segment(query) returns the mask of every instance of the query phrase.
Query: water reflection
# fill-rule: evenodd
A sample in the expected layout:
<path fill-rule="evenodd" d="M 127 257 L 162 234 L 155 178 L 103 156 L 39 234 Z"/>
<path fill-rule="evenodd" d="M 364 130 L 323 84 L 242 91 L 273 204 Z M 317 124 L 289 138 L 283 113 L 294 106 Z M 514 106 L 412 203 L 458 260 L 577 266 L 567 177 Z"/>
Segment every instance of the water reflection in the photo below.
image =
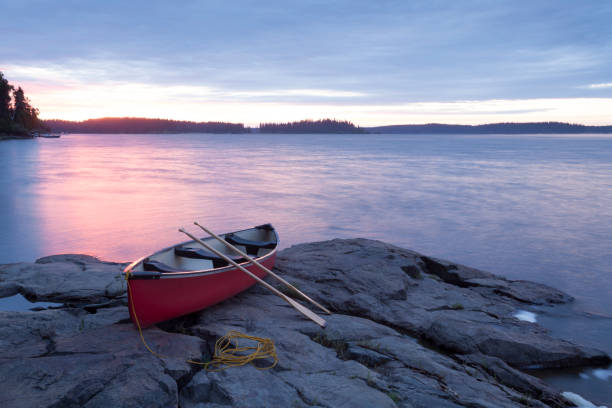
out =
<path fill-rule="evenodd" d="M 25 260 L 60 252 L 85 252 L 112 260 L 127 261 L 183 239 L 176 229 L 196 219 L 221 233 L 265 222 L 273 222 L 281 234 L 281 246 L 333 237 L 367 236 L 510 276 L 547 282 L 584 299 L 592 310 L 612 309 L 611 291 L 612 227 L 612 137 L 591 137 L 336 135 L 67 135 L 55 140 L 12 141 L 0 143 L 1 219 L 5 234 L 0 239 L 0 263 Z"/>
<path fill-rule="evenodd" d="M 20 294 L 17 294 L 12 296 L 0 298 L 0 311 L 14 312 L 37 311 L 48 308 L 56 308 L 62 306 L 62 303 L 44 302 L 32 302 L 28 300 Z"/>
<path fill-rule="evenodd" d="M 281 246 L 336 237 L 369 237 L 519 279 L 527 279 L 548 283 L 579 298 L 575 306 L 596 316 L 612 311 L 612 185 L 612 136 L 597 137 L 336 135 L 65 135 L 61 139 L 0 142 L 0 263 L 31 260 L 46 255 L 69 252 L 86 253 L 117 262 L 130 260 L 185 239 L 176 229 L 195 220 L 220 233 L 271 221 L 280 233 Z M 554 334 L 612 352 L 612 318 L 569 319 L 537 310 L 538 322 L 551 329 Z M 602 379 L 589 371 L 547 378 L 562 389 L 591 393 L 603 401 L 611 378 Z"/>

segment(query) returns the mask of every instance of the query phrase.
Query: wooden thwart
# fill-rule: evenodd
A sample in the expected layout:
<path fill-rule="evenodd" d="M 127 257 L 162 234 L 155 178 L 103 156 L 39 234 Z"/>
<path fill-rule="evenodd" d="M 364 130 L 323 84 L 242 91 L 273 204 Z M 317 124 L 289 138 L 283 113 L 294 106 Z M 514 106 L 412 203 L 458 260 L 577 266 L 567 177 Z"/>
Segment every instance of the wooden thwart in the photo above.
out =
<path fill-rule="evenodd" d="M 254 274 L 238 264 L 227 256 L 181 228 L 178 230 L 183 233 L 210 251 L 221 257 L 230 264 L 237 268 L 248 275 L 280 297 L 301 313 L 322 327 L 326 327 L 326 321 L 305 307 L 281 292 Z"/>
<path fill-rule="evenodd" d="M 264 266 L 254 259 L 251 259 L 251 262 L 270 275 L 298 294 L 306 300 L 310 302 L 326 313 L 331 314 L 329 310 L 299 290 L 294 286 L 281 277 Z M 197 222 L 194 222 L 194 224 L 238 254 L 246 259 L 250 259 L 249 255 L 248 255 L 228 242 Z"/>

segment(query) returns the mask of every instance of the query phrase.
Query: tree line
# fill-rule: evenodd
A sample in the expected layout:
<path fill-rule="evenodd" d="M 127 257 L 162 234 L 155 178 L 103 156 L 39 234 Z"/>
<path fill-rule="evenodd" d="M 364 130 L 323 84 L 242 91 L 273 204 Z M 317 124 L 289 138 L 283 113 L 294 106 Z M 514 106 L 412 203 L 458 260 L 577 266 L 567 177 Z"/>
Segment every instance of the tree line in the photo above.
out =
<path fill-rule="evenodd" d="M 259 129 L 260 133 L 365 133 L 363 129 L 348 121 L 340 121 L 329 119 L 325 119 L 321 120 L 304 120 L 295 122 L 281 123 L 261 123 Z"/>
<path fill-rule="evenodd" d="M 0 70 L 0 134 L 28 136 L 32 131 L 49 131 L 45 125 L 38 117 L 39 111 L 31 105 L 30 100 L 26 97 L 22 88 L 10 84 Z"/>
<path fill-rule="evenodd" d="M 421 134 L 573 134 L 596 133 L 612 133 L 612 126 L 591 126 L 559 122 L 539 122 L 517 123 L 508 122 L 506 123 L 497 123 L 478 125 L 462 125 L 440 124 L 435 123 L 414 125 L 395 125 L 374 127 L 366 128 L 369 132 L 376 133 Z"/>
<path fill-rule="evenodd" d="M 136 118 L 125 117 L 123 118 L 109 118 L 91 119 L 82 121 L 48 120 L 44 123 L 54 132 L 79 133 L 251 133 L 253 129 L 246 127 L 241 123 L 213 122 L 203 122 L 181 121 L 162 119 Z M 283 123 L 270 123 L 260 124 L 259 133 L 365 133 L 362 129 L 347 121 L 340 121 L 328 119 L 314 121 L 309 119 L 297 122 Z"/>
<path fill-rule="evenodd" d="M 182 121 L 163 119 L 135 118 L 124 117 L 122 118 L 108 118 L 92 119 L 81 121 L 51 120 L 45 121 L 46 125 L 54 132 L 79 133 L 244 133 L 249 132 L 242 123 L 210 122 L 202 122 Z"/>

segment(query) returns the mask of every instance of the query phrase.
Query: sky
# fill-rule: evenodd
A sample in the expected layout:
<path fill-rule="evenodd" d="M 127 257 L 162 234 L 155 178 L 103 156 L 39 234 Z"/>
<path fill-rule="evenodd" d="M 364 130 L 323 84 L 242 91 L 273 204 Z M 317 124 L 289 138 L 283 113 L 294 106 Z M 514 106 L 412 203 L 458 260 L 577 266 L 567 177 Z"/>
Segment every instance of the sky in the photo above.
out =
<path fill-rule="evenodd" d="M 260 123 L 329 118 L 349 120 L 361 126 L 419 123 L 446 123 L 473 124 L 499 122 L 558 121 L 598 125 L 612 123 L 612 1 L 543 0 L 309 1 L 114 1 L 65 0 L 59 1 L 0 0 L 3 22 L 0 31 L 0 69 L 12 84 L 21 85 L 42 117 L 75 120 L 104 117 L 151 117 L 183 120 L 240 122 L 253 127 Z"/>

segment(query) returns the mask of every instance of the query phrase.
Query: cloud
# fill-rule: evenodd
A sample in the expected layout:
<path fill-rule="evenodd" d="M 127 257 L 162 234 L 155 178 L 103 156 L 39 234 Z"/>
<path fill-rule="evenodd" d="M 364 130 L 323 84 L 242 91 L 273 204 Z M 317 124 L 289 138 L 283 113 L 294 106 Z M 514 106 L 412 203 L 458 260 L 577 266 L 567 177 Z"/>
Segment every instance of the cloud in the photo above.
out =
<path fill-rule="evenodd" d="M 248 91 L 229 91 L 224 94 L 228 96 L 249 98 L 258 97 L 299 97 L 303 96 L 306 97 L 329 98 L 357 98 L 366 96 L 366 94 L 361 92 L 336 90 L 330 89 L 288 89 L 284 90 L 280 89 L 274 90 Z"/>
<path fill-rule="evenodd" d="M 586 86 L 586 88 L 591 89 L 597 89 L 612 88 L 612 82 L 608 82 L 610 83 L 604 83 L 590 84 Z"/>
<path fill-rule="evenodd" d="M 398 119 L 390 111 L 401 111 L 410 104 L 442 103 L 446 106 L 427 105 L 432 114 L 463 116 L 467 108 L 456 101 L 562 100 L 590 97 L 596 88 L 599 96 L 612 96 L 612 89 L 606 81 L 612 76 L 612 26 L 608 21 L 612 3 L 592 2 L 587 4 L 568 2 L 559 8 L 556 1 L 542 1 L 525 4 L 468 0 L 460 2 L 416 1 L 328 1 L 290 2 L 282 1 L 204 2 L 185 0 L 180 6 L 167 2 L 109 0 L 102 3 L 71 0 L 55 2 L 3 1 L 3 12 L 14 17 L 5 21 L 0 51 L 1 69 L 11 82 L 22 85 L 32 99 L 48 98 L 52 88 L 55 100 L 68 102 L 63 113 L 58 107 L 46 106 L 58 115 L 80 117 L 86 113 L 70 100 L 78 100 L 88 105 L 87 114 L 97 116 L 109 111 L 110 100 L 141 100 L 150 110 L 148 116 L 167 111 L 166 100 L 195 103 L 292 105 L 286 110 L 276 110 L 295 117 L 293 108 L 300 106 L 311 115 L 319 115 L 314 107 L 330 106 L 330 112 L 340 112 L 347 107 L 384 107 L 390 121 Z M 469 115 L 551 117 L 549 107 L 524 107 L 512 103 L 496 112 L 479 103 Z M 96 95 L 104 95 L 104 101 L 95 106 Z M 125 108 L 147 112 L 133 103 Z M 165 106 L 162 110 L 150 105 L 153 100 Z"/>
<path fill-rule="evenodd" d="M 99 117 L 120 116 L 138 116 L 200 121 L 219 121 L 240 122 L 254 127 L 260 123 L 311 119 L 332 118 L 349 120 L 361 126 L 373 126 L 391 124 L 426 123 L 436 122 L 441 123 L 475 124 L 499 122 L 559 121 L 589 124 L 611 124 L 612 98 L 581 98 L 493 100 L 470 100 L 438 102 L 371 103 L 358 97 L 347 97 L 340 100 L 336 97 L 310 100 L 279 100 L 279 96 L 268 100 L 261 96 L 245 97 L 221 89 L 193 86 L 155 86 L 145 83 L 77 86 L 71 88 L 57 87 L 28 88 L 33 104 L 41 110 L 41 117 L 80 120 Z M 284 91 L 272 90 L 264 94 L 292 93 L 292 89 Z M 306 93 L 310 90 L 297 90 Z"/>

